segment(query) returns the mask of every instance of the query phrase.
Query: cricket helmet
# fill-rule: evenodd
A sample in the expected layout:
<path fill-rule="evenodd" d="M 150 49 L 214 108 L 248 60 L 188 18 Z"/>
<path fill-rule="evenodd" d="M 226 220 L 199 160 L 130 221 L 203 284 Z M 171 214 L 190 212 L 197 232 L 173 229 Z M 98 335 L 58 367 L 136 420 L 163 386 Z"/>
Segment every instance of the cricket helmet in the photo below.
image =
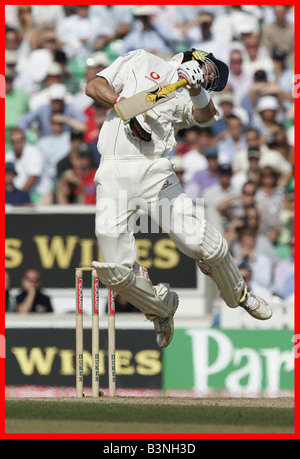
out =
<path fill-rule="evenodd" d="M 214 91 L 222 91 L 225 87 L 227 83 L 229 71 L 228 66 L 223 62 L 215 58 L 215 56 L 211 53 L 210 53 L 192 48 L 191 50 L 184 52 L 179 53 L 173 56 L 171 60 L 175 61 L 181 64 L 192 60 L 196 60 L 204 72 L 205 76 L 205 82 L 202 86 L 209 92 Z"/>

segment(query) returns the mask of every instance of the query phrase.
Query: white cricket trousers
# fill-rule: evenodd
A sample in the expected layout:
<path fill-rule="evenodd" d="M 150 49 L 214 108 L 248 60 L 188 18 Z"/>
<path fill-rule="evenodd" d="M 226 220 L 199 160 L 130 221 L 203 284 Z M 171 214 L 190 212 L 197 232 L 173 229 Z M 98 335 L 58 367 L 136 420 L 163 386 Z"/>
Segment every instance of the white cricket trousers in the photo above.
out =
<path fill-rule="evenodd" d="M 122 264 L 131 269 L 136 262 L 137 250 L 134 234 L 134 222 L 136 211 L 142 210 L 152 217 L 172 239 L 179 250 L 197 262 L 203 273 L 212 277 L 219 287 L 221 295 L 229 307 L 237 307 L 244 285 L 242 278 L 229 252 L 225 241 L 218 231 L 203 218 L 199 217 L 191 200 L 185 193 L 173 169 L 172 163 L 168 157 L 153 159 L 134 157 L 102 157 L 100 165 L 95 176 L 95 182 L 97 189 L 97 196 L 95 230 L 97 239 L 105 262 Z"/>

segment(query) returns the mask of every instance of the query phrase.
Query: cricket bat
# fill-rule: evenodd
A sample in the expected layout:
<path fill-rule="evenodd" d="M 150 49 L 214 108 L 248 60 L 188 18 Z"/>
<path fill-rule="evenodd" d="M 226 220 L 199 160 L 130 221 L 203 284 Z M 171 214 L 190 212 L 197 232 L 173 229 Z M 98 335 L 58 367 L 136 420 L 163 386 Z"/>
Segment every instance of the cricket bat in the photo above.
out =
<path fill-rule="evenodd" d="M 165 81 L 156 85 L 148 90 L 143 91 L 131 97 L 122 100 L 114 105 L 114 108 L 116 112 L 122 120 L 126 121 L 132 118 L 153 108 L 158 105 L 170 100 L 175 97 L 175 90 L 179 88 L 188 84 L 185 79 L 181 79 L 174 83 L 169 84 Z"/>

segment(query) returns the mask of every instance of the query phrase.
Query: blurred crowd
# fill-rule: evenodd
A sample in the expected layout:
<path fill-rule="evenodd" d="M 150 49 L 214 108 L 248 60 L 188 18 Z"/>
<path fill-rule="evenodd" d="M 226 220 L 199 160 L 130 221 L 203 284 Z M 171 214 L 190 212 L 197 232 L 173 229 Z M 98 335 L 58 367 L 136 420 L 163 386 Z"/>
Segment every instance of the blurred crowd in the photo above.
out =
<path fill-rule="evenodd" d="M 120 55 L 140 47 L 167 59 L 176 53 L 194 48 L 208 51 L 227 63 L 230 70 L 228 83 L 224 91 L 211 95 L 222 116 L 219 122 L 208 128 L 192 127 L 179 131 L 177 147 L 171 154 L 174 167 L 186 192 L 196 204 L 204 206 L 208 218 L 218 225 L 241 269 L 258 286 L 283 298 L 293 295 L 294 247 L 294 7 L 285 5 L 266 6 L 252 5 L 75 5 L 5 5 L 5 60 L 6 94 L 5 117 L 5 200 L 7 205 L 95 204 L 94 174 L 101 158 L 97 150 L 97 141 L 107 110 L 85 95 L 86 84 Z"/>

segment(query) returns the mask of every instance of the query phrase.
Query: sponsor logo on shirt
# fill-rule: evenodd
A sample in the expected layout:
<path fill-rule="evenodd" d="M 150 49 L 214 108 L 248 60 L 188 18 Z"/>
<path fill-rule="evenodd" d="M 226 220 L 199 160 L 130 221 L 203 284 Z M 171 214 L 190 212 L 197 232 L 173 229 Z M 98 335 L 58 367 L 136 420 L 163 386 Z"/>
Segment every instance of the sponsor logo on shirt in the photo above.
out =
<path fill-rule="evenodd" d="M 146 78 L 154 82 L 156 82 L 162 77 L 154 71 L 153 70 L 150 74 L 150 76 L 146 75 L 145 74 L 145 78 Z"/>

